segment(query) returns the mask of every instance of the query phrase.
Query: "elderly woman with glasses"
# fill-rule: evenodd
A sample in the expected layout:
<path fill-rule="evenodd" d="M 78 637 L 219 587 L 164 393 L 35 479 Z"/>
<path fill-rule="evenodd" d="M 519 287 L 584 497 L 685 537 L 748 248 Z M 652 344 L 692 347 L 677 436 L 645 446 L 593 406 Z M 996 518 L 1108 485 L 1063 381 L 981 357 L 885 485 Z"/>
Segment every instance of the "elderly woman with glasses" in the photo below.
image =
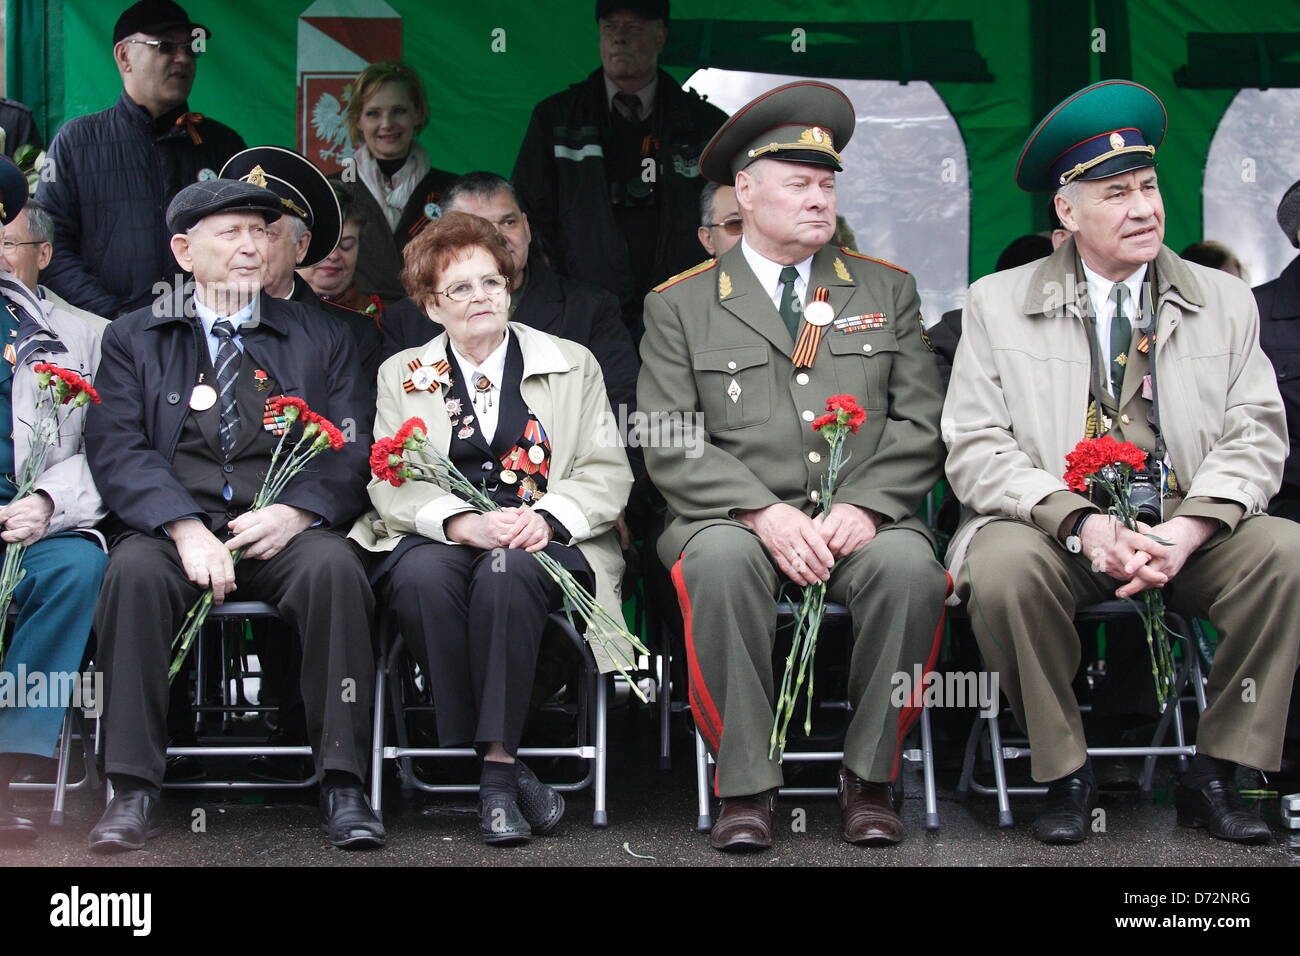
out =
<path fill-rule="evenodd" d="M 484 512 L 436 483 L 409 481 L 397 488 L 377 479 L 369 487 L 373 510 L 356 523 L 350 537 L 379 554 L 372 576 L 431 687 L 441 745 L 473 744 L 481 756 L 480 829 L 489 845 L 520 843 L 557 825 L 564 800 L 515 758 L 528 710 L 546 617 L 560 606 L 560 592 L 533 554 L 543 549 L 573 573 L 612 614 L 621 615 L 619 591 L 623 562 L 614 526 L 632 485 L 632 475 L 613 423 L 599 366 L 587 348 L 507 320 L 512 257 L 493 225 L 476 216 L 452 212 L 426 227 L 406 248 L 403 281 L 410 296 L 443 331 L 423 346 L 396 353 L 380 368 L 375 436 L 391 436 L 413 415 L 425 420 L 430 440 L 468 479 L 484 488 L 502 510 Z M 603 671 L 613 664 L 597 654 Z"/>

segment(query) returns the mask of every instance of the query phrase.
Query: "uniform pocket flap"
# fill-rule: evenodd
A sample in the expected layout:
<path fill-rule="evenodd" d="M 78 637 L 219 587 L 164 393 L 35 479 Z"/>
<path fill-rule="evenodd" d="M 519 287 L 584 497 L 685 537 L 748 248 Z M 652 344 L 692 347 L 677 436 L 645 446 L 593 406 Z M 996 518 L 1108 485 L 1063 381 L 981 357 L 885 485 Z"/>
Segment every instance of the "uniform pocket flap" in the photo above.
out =
<path fill-rule="evenodd" d="M 896 334 L 890 328 L 849 333 L 829 332 L 831 354 L 842 355 L 852 354 L 871 355 L 881 352 L 894 352 L 899 350 Z"/>
<path fill-rule="evenodd" d="M 756 345 L 711 349 L 695 352 L 693 356 L 693 369 L 703 371 L 735 372 L 768 363 L 770 358 L 770 348 L 765 345 Z"/>

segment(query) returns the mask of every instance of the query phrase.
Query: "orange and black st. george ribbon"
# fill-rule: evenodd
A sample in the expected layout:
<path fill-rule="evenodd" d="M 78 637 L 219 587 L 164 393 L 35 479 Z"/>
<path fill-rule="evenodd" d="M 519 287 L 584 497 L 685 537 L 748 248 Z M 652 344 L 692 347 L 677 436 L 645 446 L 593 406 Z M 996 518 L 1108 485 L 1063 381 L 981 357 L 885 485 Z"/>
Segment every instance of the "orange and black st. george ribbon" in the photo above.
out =
<path fill-rule="evenodd" d="M 805 318 L 792 357 L 792 364 L 798 368 L 809 368 L 813 367 L 817 351 L 826 325 L 814 325 Z M 813 302 L 829 302 L 829 290 L 825 287 L 818 287 L 815 292 Z"/>

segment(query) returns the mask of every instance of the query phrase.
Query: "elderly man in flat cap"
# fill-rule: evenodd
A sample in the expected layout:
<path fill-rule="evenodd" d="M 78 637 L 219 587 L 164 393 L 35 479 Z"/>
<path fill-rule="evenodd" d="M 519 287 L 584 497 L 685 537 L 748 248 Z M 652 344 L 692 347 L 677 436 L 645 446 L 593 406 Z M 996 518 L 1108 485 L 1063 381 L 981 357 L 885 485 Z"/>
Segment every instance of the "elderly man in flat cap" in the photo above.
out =
<path fill-rule="evenodd" d="M 1054 191 L 1058 215 L 1072 236 L 1046 259 L 986 277 L 970 288 L 943 419 L 948 478 L 966 510 L 948 555 L 958 598 L 966 601 L 979 645 L 1031 742 L 1033 777 L 1049 788 L 1033 834 L 1046 843 L 1076 843 L 1086 839 L 1097 788 L 1073 689 L 1082 654 L 1073 621 L 1076 608 L 1163 587 L 1171 607 L 1209 618 L 1220 634 L 1196 742 L 1198 752 L 1176 792 L 1177 820 L 1229 841 L 1267 843 L 1269 827 L 1245 808 L 1234 783 L 1238 765 L 1276 771 L 1300 643 L 1300 528 L 1263 513 L 1280 482 L 1286 447 L 1282 402 L 1259 341 L 1259 324 L 1250 291 L 1234 276 L 1183 261 L 1162 244 L 1165 216 L 1153 160 L 1167 124 L 1163 105 L 1151 91 L 1131 81 L 1110 80 L 1085 88 L 1058 105 L 1028 137 L 1017 168 L 1017 183 L 1030 192 Z M 1066 457 L 1080 440 L 1101 435 L 1133 443 L 1146 452 L 1152 514 L 1141 533 L 1126 530 L 1093 500 L 1065 486 Z"/>
<path fill-rule="evenodd" d="M 193 298 L 178 305 L 171 297 L 115 321 L 105 334 L 98 386 L 103 403 L 87 421 L 89 459 L 106 504 L 119 523 L 95 619 L 99 665 L 106 675 L 105 762 L 116 795 L 88 839 L 99 853 L 141 848 L 154 835 L 164 763 L 171 642 L 194 601 L 210 586 L 217 604 L 232 594 L 273 604 L 301 643 L 301 685 L 310 742 L 321 784 L 321 807 L 330 843 L 349 848 L 383 844 L 384 830 L 361 792 L 368 752 L 373 669 L 369 632 L 373 597 L 359 559 L 336 530 L 347 528 L 365 503 L 369 439 L 352 336 L 310 309 L 260 292 L 267 251 L 267 225 L 279 219 L 283 205 L 273 192 L 244 182 L 216 179 L 182 189 L 167 210 L 174 256 L 195 281 Z M 327 452 L 290 482 L 273 505 L 250 511 L 278 439 L 262 413 L 269 398 L 293 395 L 336 424 L 353 421 L 356 435 L 342 450 Z M 242 548 L 237 567 L 230 555 Z"/>
<path fill-rule="evenodd" d="M 198 61 L 212 41 L 211 33 L 171 0 L 141 0 L 123 11 L 114 25 L 111 50 L 124 87 L 116 104 L 106 110 L 69 120 L 54 138 L 36 196 L 54 223 L 53 257 L 43 274 L 46 284 L 73 305 L 109 319 L 149 304 L 157 294 L 155 284 L 173 281 L 176 274 L 163 210 L 184 186 L 216 175 L 222 164 L 245 144 L 236 132 L 208 116 L 191 110 L 187 101 L 195 80 Z"/>
<path fill-rule="evenodd" d="M 852 709 L 839 785 L 844 839 L 855 844 L 893 844 L 903 837 L 897 785 L 900 744 L 919 708 L 891 704 L 891 676 L 931 666 L 937 645 L 947 579 L 916 510 L 941 473 L 940 386 L 933 359 L 923 344 L 915 280 L 899 267 L 829 244 L 836 225 L 835 182 L 842 150 L 854 128 L 854 108 L 840 90 L 819 82 L 797 82 L 769 91 L 731 116 L 704 150 L 700 168 L 710 180 L 734 186 L 744 224 L 742 241 L 718 257 L 661 284 L 647 296 L 638 407 L 653 416 L 679 416 L 703 432 L 688 448 L 661 441 L 644 449 L 649 474 L 668 502 L 670 522 L 657 547 L 672 574 L 686 627 L 692 709 L 697 727 L 717 762 L 716 791 L 723 801 L 710 841 L 719 850 L 761 850 L 773 845 L 773 808 L 782 765 L 768 756 L 775 701 L 772 665 L 778 588 L 828 582 L 828 600 L 848 605 L 853 619 L 848 695 Z M 866 412 L 866 423 L 846 440 L 847 458 L 830 512 L 819 510 L 819 486 L 827 467 L 827 443 L 810 426 L 830 396 L 852 393 Z"/>

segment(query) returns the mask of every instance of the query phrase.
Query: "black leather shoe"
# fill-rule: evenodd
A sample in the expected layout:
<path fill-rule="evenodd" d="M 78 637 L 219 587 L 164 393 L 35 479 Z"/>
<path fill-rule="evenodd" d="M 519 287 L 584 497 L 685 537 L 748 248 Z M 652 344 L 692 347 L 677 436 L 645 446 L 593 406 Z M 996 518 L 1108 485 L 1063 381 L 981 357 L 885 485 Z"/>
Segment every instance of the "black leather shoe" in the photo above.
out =
<path fill-rule="evenodd" d="M 384 826 L 372 810 L 360 785 L 343 785 L 321 789 L 321 812 L 323 819 L 323 827 L 331 844 L 342 849 L 358 849 L 381 847 L 385 844 L 386 836 Z"/>
<path fill-rule="evenodd" d="M 142 849 L 148 839 L 155 837 L 162 831 L 157 822 L 158 795 L 144 790 L 119 790 L 96 825 L 88 836 L 87 843 L 90 850 L 97 853 L 111 853 Z"/>
<path fill-rule="evenodd" d="M 528 821 L 524 816 L 517 801 L 508 797 L 496 796 L 480 802 L 480 830 L 486 844 L 493 846 L 508 846 L 526 844 L 532 836 L 532 830 Z"/>
<path fill-rule="evenodd" d="M 756 852 L 768 850 L 774 846 L 774 830 L 773 819 L 777 793 L 776 788 L 756 795 L 722 798 L 720 811 L 710 833 L 710 844 L 714 849 L 725 852 Z"/>
<path fill-rule="evenodd" d="M 33 821 L 18 815 L 8 810 L 0 810 L 0 846 L 12 847 L 28 845 L 37 840 L 38 832 Z"/>
<path fill-rule="evenodd" d="M 1271 840 L 1271 832 L 1267 824 L 1247 809 L 1233 780 L 1213 779 L 1196 790 L 1180 784 L 1175 793 L 1175 804 L 1178 825 L 1192 828 L 1207 827 L 1211 835 L 1219 839 L 1248 844 L 1268 844 Z"/>
<path fill-rule="evenodd" d="M 516 759 L 515 763 L 518 783 L 518 806 L 534 835 L 543 835 L 554 829 L 560 821 L 565 811 L 565 802 L 561 794 L 548 785 L 541 782 L 531 770 L 521 761 Z"/>
<path fill-rule="evenodd" d="M 1048 844 L 1075 844 L 1083 842 L 1087 838 L 1090 813 L 1096 803 L 1096 785 L 1076 775 L 1050 783 L 1044 807 L 1033 825 L 1032 832 L 1037 839 Z"/>

